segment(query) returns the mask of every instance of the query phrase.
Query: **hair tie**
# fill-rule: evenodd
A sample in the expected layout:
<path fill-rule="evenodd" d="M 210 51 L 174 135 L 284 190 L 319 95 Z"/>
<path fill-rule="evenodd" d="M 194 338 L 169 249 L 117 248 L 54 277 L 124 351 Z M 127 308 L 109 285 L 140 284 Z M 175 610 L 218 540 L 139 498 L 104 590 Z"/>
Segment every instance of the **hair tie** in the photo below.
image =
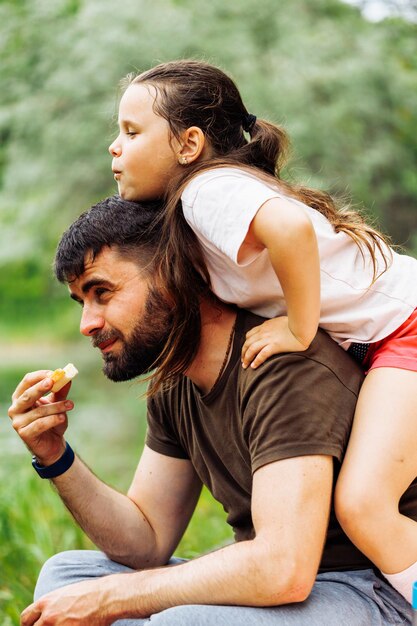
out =
<path fill-rule="evenodd" d="M 251 132 L 256 122 L 257 118 L 255 115 L 249 113 L 243 120 L 242 125 L 243 130 L 248 133 L 252 133 Z"/>

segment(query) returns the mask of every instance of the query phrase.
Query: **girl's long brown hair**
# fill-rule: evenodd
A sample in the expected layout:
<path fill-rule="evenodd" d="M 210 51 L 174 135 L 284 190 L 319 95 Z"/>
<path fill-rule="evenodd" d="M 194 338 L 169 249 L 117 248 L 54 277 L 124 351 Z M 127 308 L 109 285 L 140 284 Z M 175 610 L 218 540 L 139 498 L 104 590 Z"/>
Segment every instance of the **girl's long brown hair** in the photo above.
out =
<path fill-rule="evenodd" d="M 326 192 L 287 182 L 281 178 L 281 170 L 286 161 L 289 140 L 283 128 L 264 120 L 251 118 L 233 81 L 221 70 L 209 64 L 193 60 L 180 60 L 161 64 L 138 75 L 129 75 L 122 83 L 123 88 L 136 83 L 152 86 L 156 92 L 154 107 L 156 113 L 167 120 L 173 136 L 180 139 L 180 133 L 192 126 L 197 126 L 203 131 L 214 156 L 206 160 L 188 165 L 171 181 L 166 192 L 166 208 L 162 216 L 162 233 L 158 253 L 161 278 L 174 298 L 176 305 L 172 332 L 166 349 L 160 360 L 153 387 L 155 391 L 163 381 L 171 381 L 186 370 L 195 355 L 199 339 L 199 299 L 202 293 L 201 285 L 194 289 L 194 281 L 190 279 L 191 267 L 196 268 L 210 286 L 210 279 L 199 242 L 184 218 L 181 205 L 181 196 L 185 187 L 196 174 L 215 167 L 236 167 L 248 170 L 286 195 L 300 201 L 324 215 L 338 232 L 345 232 L 355 241 L 364 257 L 368 251 L 373 265 L 373 281 L 389 267 L 390 253 L 387 238 L 366 223 L 359 213 L 347 207 L 338 206 L 333 198 Z M 384 267 L 379 269 L 377 259 L 378 252 L 383 256 Z M 250 140 L 244 135 L 244 127 L 249 130 Z"/>

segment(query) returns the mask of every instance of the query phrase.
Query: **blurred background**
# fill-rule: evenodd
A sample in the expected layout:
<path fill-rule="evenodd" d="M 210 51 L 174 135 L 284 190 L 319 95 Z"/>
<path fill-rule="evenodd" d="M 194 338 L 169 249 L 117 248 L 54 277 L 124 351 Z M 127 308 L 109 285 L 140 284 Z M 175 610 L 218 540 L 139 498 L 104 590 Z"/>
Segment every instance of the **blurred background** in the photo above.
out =
<path fill-rule="evenodd" d="M 48 485 L 33 476 L 29 454 L 8 423 L 7 410 L 13 389 L 26 371 L 75 363 L 81 372 L 70 393 L 77 407 L 70 415 L 68 439 L 97 474 L 121 490 L 128 486 L 144 439 L 144 388 L 138 383 L 113 385 L 102 377 L 100 358 L 78 335 L 79 310 L 52 276 L 51 263 L 60 234 L 82 210 L 115 191 L 107 147 L 115 135 L 119 80 L 130 71 L 141 71 L 164 60 L 191 57 L 217 64 L 234 77 L 251 112 L 284 125 L 292 138 L 292 159 L 285 172 L 285 177 L 348 197 L 407 254 L 417 255 L 417 2 L 413 0 L 209 0 L 122 0 L 0 0 L 0 531 L 0 625 L 17 625 L 19 612 L 29 603 L 40 564 L 55 551 L 89 545 Z M 198 514 L 178 552 L 188 557 L 230 538 L 217 505 L 204 493 Z"/>

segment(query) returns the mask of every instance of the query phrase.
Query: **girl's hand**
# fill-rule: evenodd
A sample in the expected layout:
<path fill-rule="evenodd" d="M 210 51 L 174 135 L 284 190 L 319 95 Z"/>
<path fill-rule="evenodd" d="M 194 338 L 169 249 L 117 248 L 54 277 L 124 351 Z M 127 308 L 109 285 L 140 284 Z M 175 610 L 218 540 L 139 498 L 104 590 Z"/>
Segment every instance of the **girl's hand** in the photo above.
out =
<path fill-rule="evenodd" d="M 246 335 L 246 340 L 242 349 L 242 365 L 245 370 L 249 365 L 255 369 L 271 356 L 275 354 L 286 352 L 296 352 L 306 350 L 309 346 L 301 343 L 292 333 L 288 325 L 288 317 L 283 316 L 265 321 L 259 326 L 252 328 Z"/>

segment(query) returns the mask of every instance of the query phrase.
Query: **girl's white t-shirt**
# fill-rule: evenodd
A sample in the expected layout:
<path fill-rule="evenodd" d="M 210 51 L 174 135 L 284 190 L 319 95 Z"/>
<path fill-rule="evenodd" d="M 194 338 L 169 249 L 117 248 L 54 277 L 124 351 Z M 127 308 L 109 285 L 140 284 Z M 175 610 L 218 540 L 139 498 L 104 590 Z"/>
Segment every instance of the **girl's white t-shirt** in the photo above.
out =
<path fill-rule="evenodd" d="M 351 342 L 365 343 L 378 341 L 397 329 L 410 315 L 417 306 L 417 259 L 391 251 L 392 259 L 389 269 L 380 275 L 372 285 L 373 269 L 370 255 L 366 248 L 361 251 L 350 236 L 342 232 L 336 233 L 332 225 L 321 213 L 294 199 L 284 195 L 275 188 L 246 171 L 235 168 L 216 168 L 196 175 L 186 187 L 182 195 L 182 202 L 185 219 L 198 237 L 203 250 L 214 293 L 225 302 L 230 302 L 268 318 L 286 314 L 286 304 L 281 286 L 270 262 L 267 250 L 249 249 L 245 246 L 245 256 L 238 261 L 238 254 L 252 221 L 260 207 L 270 198 L 279 198 L 289 206 L 295 204 L 302 208 L 311 220 L 317 236 L 321 269 L 321 304 L 320 327 L 327 331 L 338 344 L 347 349 Z M 379 272 L 385 267 L 382 255 L 377 253 Z"/>

